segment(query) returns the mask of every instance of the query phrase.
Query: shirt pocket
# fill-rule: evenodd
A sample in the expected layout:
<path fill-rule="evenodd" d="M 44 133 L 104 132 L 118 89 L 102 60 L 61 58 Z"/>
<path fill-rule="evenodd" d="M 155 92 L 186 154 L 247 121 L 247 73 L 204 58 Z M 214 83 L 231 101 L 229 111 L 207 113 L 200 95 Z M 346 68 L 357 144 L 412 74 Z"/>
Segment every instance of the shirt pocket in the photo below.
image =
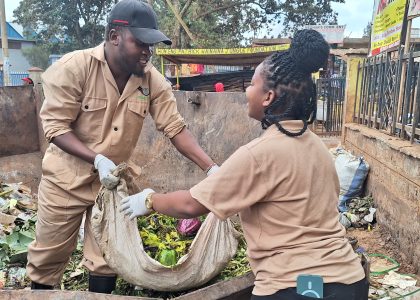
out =
<path fill-rule="evenodd" d="M 128 101 L 128 105 L 129 117 L 134 118 L 134 119 L 140 117 L 144 119 L 146 117 L 149 110 L 149 102 L 147 101 L 130 100 L 132 101 Z"/>
<path fill-rule="evenodd" d="M 75 124 L 74 130 L 82 142 L 97 142 L 101 141 L 102 133 L 102 129 L 104 121 L 107 104 L 107 99 L 89 97 L 85 97 L 82 101 L 81 112 Z"/>
<path fill-rule="evenodd" d="M 125 125 L 125 137 L 124 135 L 125 140 L 137 142 L 138 139 L 143 126 L 144 120 L 147 115 L 149 111 L 149 101 L 144 101 L 132 100 L 127 102 L 127 110 L 126 117 L 124 121 Z"/>

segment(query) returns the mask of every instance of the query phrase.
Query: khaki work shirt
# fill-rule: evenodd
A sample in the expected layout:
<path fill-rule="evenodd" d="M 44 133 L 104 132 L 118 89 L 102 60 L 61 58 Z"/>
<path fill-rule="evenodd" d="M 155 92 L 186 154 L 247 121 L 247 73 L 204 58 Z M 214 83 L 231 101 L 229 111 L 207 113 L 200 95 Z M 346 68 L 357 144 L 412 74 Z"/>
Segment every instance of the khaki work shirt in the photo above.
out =
<path fill-rule="evenodd" d="M 266 130 L 263 135 L 237 150 L 221 167 L 219 171 L 205 179 L 190 190 L 192 196 L 220 218 L 224 219 L 239 212 L 244 233 L 247 242 L 249 262 L 256 277 L 254 295 L 270 295 L 279 290 L 296 286 L 296 279 L 299 274 L 321 275 L 326 283 L 336 282 L 350 284 L 358 281 L 364 278 L 364 272 L 359 259 L 345 238 L 345 228 L 339 223 L 337 209 L 339 189 L 339 183 L 332 157 L 323 143 L 315 134 L 308 130 L 301 136 L 293 138 L 282 134 L 274 124 Z M 299 131 L 302 126 L 302 121 L 284 121 L 282 126 L 292 131 Z"/>
<path fill-rule="evenodd" d="M 182 130 L 185 124 L 177 109 L 176 100 L 172 92 L 170 85 L 160 73 L 149 63 L 145 70 L 145 75 L 141 77 L 131 75 L 121 96 L 105 58 L 104 43 L 94 48 L 73 52 L 65 55 L 45 71 L 42 77 L 45 99 L 40 112 L 45 138 L 50 141 L 55 137 L 71 131 L 90 149 L 107 157 L 117 164 L 129 160 L 138 140 L 145 117 L 149 112 L 158 130 L 162 131 L 167 138 L 172 138 Z M 44 157 L 43 164 L 43 176 L 65 189 L 76 189 L 95 180 L 97 176 L 92 165 L 76 157 L 66 153 L 54 145 L 50 144 Z"/>

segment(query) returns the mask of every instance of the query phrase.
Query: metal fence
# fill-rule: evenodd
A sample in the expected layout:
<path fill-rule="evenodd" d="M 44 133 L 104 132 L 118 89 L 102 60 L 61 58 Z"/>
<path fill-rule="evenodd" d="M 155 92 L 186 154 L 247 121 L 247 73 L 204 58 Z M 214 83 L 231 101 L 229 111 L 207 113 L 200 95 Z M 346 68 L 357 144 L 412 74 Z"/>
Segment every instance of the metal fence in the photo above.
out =
<path fill-rule="evenodd" d="M 420 93 L 418 93 L 418 88 L 420 80 L 420 52 L 412 52 L 403 55 L 400 47 L 398 54 L 391 58 L 391 54 L 366 59 L 358 66 L 356 97 L 353 116 L 354 122 L 376 129 L 393 136 L 397 136 L 403 139 L 408 140 L 412 143 L 419 143 L 420 131 L 420 111 L 419 107 L 420 99 Z"/>
<path fill-rule="evenodd" d="M 29 73 L 25 72 L 10 72 L 11 87 L 12 86 L 18 86 L 23 85 L 22 77 L 23 78 L 28 77 L 29 75 Z M 3 76 L 3 72 L 0 72 L 0 86 L 4 86 Z"/>
<path fill-rule="evenodd" d="M 341 77 L 336 78 L 320 79 L 316 80 L 317 92 L 317 119 L 314 125 L 314 129 L 318 134 L 333 135 L 340 135 L 341 133 L 343 118 L 343 109 L 345 90 L 345 78 Z"/>

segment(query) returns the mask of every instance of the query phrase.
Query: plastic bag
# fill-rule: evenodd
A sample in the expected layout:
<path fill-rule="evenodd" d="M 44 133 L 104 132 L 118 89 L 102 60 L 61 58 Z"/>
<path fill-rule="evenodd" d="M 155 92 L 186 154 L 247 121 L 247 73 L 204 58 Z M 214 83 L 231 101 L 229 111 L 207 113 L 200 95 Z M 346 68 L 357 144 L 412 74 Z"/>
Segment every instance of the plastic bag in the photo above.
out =
<path fill-rule="evenodd" d="M 362 191 L 365 180 L 369 171 L 369 166 L 363 157 L 357 157 L 348 152 L 343 149 L 337 149 L 337 156 L 335 160 L 335 165 L 339 180 L 340 184 L 340 191 L 338 207 L 340 212 L 346 212 L 348 209 L 348 204 L 351 199 L 362 196 Z"/>

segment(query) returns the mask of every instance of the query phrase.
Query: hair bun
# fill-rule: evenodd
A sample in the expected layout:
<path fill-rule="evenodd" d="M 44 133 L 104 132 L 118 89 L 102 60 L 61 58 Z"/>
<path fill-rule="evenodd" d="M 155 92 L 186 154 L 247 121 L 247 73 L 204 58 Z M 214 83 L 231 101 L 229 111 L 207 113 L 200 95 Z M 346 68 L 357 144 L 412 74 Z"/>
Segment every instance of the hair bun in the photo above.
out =
<path fill-rule="evenodd" d="M 301 71 L 305 73 L 312 73 L 317 71 L 323 66 L 324 66 L 328 58 L 330 48 L 328 44 L 320 33 L 314 30 L 310 29 L 305 29 L 297 32 L 292 40 L 289 52 L 293 60 L 296 67 Z"/>

